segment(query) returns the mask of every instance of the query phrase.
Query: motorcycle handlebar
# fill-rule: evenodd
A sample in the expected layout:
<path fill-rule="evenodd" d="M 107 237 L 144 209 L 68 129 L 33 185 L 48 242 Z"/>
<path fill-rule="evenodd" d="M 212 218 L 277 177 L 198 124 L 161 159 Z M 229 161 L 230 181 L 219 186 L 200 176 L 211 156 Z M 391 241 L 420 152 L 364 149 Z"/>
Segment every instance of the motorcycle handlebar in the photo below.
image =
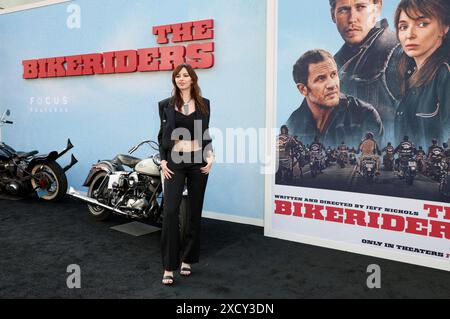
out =
<path fill-rule="evenodd" d="M 11 121 L 4 121 L 5 124 L 13 124 L 13 122 Z"/>
<path fill-rule="evenodd" d="M 131 148 L 128 152 L 130 154 L 134 153 L 134 152 L 144 144 L 149 144 L 153 149 L 158 150 L 159 148 L 159 144 L 154 141 L 150 140 L 146 140 Z"/>

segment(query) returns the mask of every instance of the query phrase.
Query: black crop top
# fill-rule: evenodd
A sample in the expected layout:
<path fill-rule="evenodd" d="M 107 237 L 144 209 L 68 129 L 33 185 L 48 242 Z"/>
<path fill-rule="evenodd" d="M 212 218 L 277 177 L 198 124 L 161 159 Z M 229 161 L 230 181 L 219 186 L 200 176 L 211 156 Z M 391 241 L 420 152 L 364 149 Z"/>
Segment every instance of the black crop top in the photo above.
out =
<path fill-rule="evenodd" d="M 190 135 L 190 140 L 194 140 L 194 122 L 195 118 L 194 114 L 198 111 L 195 111 L 189 115 L 185 115 L 178 111 L 175 111 L 175 128 L 185 128 L 189 131 Z M 181 135 L 177 137 L 180 140 L 187 140 L 187 136 L 183 136 Z"/>

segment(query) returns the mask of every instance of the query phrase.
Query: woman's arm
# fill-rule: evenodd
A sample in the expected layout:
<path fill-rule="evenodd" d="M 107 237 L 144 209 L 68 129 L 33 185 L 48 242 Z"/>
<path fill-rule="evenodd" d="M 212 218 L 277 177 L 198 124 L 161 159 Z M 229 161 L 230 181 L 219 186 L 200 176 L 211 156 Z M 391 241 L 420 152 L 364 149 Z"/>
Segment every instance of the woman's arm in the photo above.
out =
<path fill-rule="evenodd" d="M 205 133 L 205 140 L 207 143 L 205 149 L 207 153 L 207 157 L 206 159 L 208 163 L 212 162 L 214 159 L 214 154 L 212 144 L 212 139 L 209 133 L 209 126 L 211 110 L 210 105 L 210 101 L 207 99 L 205 99 L 208 111 L 207 118 L 207 125 Z"/>
<path fill-rule="evenodd" d="M 162 101 L 158 103 L 159 109 L 160 125 L 160 129 L 158 135 L 158 139 L 160 156 L 161 160 L 167 160 L 167 153 L 165 149 L 163 147 L 163 140 L 162 142 L 164 128 L 166 124 L 166 120 L 164 112 L 164 102 L 163 104 Z"/>
<path fill-rule="evenodd" d="M 160 124 L 160 129 L 158 135 L 159 150 L 160 154 L 162 173 L 163 171 L 164 178 L 169 179 L 171 179 L 174 172 L 169 169 L 167 165 L 168 164 L 167 159 L 167 151 L 163 146 L 163 140 L 164 130 L 167 123 L 167 121 L 164 110 L 165 109 L 165 105 L 164 101 L 162 101 L 158 103 L 159 108 Z"/>

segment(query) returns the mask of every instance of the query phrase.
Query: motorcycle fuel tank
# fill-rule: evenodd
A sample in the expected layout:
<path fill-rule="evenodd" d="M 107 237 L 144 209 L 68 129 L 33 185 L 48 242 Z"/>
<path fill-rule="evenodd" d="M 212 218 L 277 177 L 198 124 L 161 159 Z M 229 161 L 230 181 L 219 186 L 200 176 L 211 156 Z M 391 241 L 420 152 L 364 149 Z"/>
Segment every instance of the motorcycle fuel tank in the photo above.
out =
<path fill-rule="evenodd" d="M 15 151 L 10 147 L 5 144 L 1 143 L 0 144 L 0 157 L 2 160 L 6 160 L 11 158 L 15 153 Z"/>
<path fill-rule="evenodd" d="M 9 154 L 4 151 L 5 150 L 0 149 L 0 160 L 3 160 L 4 161 L 9 159 L 10 158 Z"/>
<path fill-rule="evenodd" d="M 16 152 L 13 148 L 8 145 L 4 143 L 0 142 L 0 151 L 1 151 L 6 154 L 11 155 L 15 154 Z"/>
<path fill-rule="evenodd" d="M 160 171 L 158 167 L 154 162 L 152 158 L 148 158 L 141 161 L 136 165 L 135 170 L 136 172 L 152 176 L 160 176 Z"/>

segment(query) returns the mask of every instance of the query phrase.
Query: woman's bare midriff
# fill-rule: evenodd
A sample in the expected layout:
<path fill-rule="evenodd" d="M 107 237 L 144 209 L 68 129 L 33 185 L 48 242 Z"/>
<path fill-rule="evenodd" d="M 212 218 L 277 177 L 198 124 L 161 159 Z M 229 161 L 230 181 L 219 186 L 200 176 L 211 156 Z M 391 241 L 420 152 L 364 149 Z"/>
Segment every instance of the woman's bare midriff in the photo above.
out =
<path fill-rule="evenodd" d="M 198 140 L 187 141 L 181 140 L 177 140 L 176 139 L 175 144 L 172 150 L 176 152 L 193 152 L 201 150 L 202 148 L 199 143 Z"/>

